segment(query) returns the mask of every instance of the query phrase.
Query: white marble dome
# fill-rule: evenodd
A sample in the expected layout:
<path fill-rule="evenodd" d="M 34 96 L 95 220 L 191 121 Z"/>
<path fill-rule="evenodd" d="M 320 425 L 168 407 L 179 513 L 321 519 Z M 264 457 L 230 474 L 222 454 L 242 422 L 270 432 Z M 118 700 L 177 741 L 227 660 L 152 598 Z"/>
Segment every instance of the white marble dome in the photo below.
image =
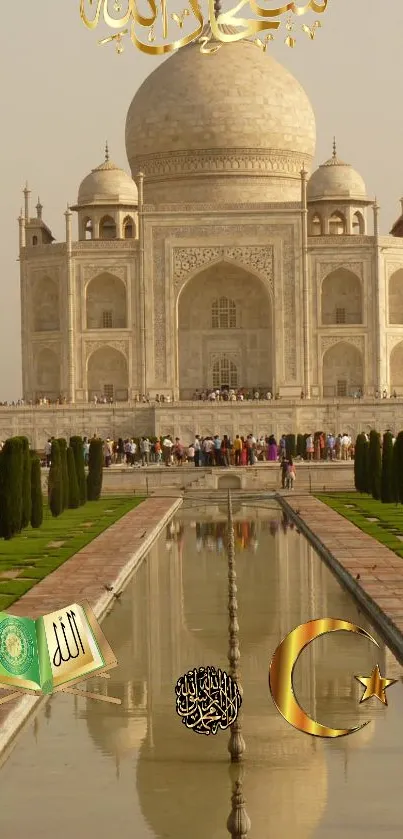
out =
<path fill-rule="evenodd" d="M 300 173 L 303 163 L 309 170 L 315 150 L 316 132 L 314 114 L 307 95 L 297 80 L 269 55 L 247 41 L 222 45 L 215 54 L 200 54 L 200 44 L 192 44 L 181 49 L 151 73 L 138 90 L 129 108 L 126 124 L 126 150 L 133 177 L 141 170 L 145 175 L 145 200 L 150 203 L 216 201 L 225 203 L 300 200 Z"/>
<path fill-rule="evenodd" d="M 338 158 L 335 150 L 332 157 L 324 163 L 314 172 L 309 180 L 307 190 L 307 196 L 309 201 L 328 199 L 355 199 L 362 200 L 367 198 L 366 187 L 364 180 L 359 173 L 355 171 L 351 165 L 345 163 Z"/>
<path fill-rule="evenodd" d="M 120 204 L 136 206 L 138 202 L 137 186 L 131 177 L 123 170 L 107 158 L 104 163 L 92 170 L 90 174 L 85 177 L 79 188 L 77 204 L 80 206 L 84 206 L 96 204 L 105 204 L 116 205 Z"/>

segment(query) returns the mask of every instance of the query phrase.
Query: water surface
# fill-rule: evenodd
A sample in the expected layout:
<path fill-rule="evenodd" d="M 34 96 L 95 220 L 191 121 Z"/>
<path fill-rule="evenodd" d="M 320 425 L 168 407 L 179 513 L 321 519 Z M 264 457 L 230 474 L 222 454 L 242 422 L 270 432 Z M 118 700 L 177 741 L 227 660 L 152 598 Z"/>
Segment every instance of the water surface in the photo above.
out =
<path fill-rule="evenodd" d="M 176 713 L 174 687 L 179 676 L 192 667 L 212 665 L 228 670 L 228 586 L 225 547 L 225 508 L 185 506 L 152 549 L 102 627 L 120 663 L 109 680 L 92 679 L 87 689 L 104 691 L 123 700 L 121 707 L 57 694 L 26 727 L 0 771 L 0 830 L 5 839 L 29 835 L 31 839 L 68 839 L 75 836 L 128 839 L 222 839 L 228 836 L 226 821 L 231 808 L 231 783 L 227 747 L 229 731 L 206 737 L 187 730 Z M 243 701 L 241 716 L 246 747 L 243 791 L 251 824 L 250 839 L 374 839 L 401 839 L 403 826 L 403 798 L 401 792 L 401 768 L 403 761 L 403 687 L 400 682 L 388 689 L 388 708 L 374 699 L 359 705 L 363 690 L 353 675 L 369 675 L 377 662 L 383 676 L 398 677 L 402 670 L 380 640 L 380 650 L 363 638 L 338 632 L 314 642 L 302 655 L 296 667 L 295 690 L 301 705 L 322 723 L 338 727 L 351 727 L 370 718 L 371 723 L 359 733 L 335 741 L 315 739 L 290 727 L 277 712 L 268 692 L 268 664 L 277 645 L 290 630 L 306 620 L 328 616 L 354 621 L 381 640 L 300 533 L 286 525 L 277 507 L 239 509 L 235 513 L 236 552 Z"/>

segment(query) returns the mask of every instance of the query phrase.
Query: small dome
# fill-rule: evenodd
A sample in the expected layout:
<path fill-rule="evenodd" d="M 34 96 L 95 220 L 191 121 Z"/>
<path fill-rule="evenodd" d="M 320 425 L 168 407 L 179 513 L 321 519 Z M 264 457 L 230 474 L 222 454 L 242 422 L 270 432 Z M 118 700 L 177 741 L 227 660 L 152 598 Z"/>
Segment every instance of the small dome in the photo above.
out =
<path fill-rule="evenodd" d="M 84 178 L 79 188 L 77 205 L 85 206 L 91 204 L 114 204 L 137 205 L 138 201 L 138 197 L 137 186 L 131 177 L 123 170 L 114 164 L 109 158 L 108 148 L 106 147 L 105 161 Z"/>
<path fill-rule="evenodd" d="M 312 175 L 308 182 L 307 195 L 309 201 L 313 201 L 329 199 L 352 199 L 367 200 L 366 186 L 361 176 L 353 169 L 351 165 L 343 162 L 337 156 L 335 142 L 334 144 L 333 156 L 319 167 Z"/>

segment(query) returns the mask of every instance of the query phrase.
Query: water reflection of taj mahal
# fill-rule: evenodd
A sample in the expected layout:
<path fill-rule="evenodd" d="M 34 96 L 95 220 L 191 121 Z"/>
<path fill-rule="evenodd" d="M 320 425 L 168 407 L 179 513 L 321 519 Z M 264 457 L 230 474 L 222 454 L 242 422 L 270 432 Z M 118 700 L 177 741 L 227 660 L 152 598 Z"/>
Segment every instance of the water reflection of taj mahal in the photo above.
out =
<path fill-rule="evenodd" d="M 136 573 L 131 595 L 122 599 L 118 619 L 107 618 L 103 628 L 120 664 L 109 680 L 99 680 L 98 689 L 123 699 L 121 708 L 103 703 L 88 704 L 83 714 L 95 745 L 120 767 L 124 760 L 136 761 L 138 795 L 143 816 L 157 837 L 195 837 L 224 837 L 229 803 L 226 736 L 198 737 L 183 727 L 175 712 L 174 686 L 179 676 L 195 666 L 227 666 L 228 629 L 226 556 L 204 544 L 196 551 L 197 531 L 206 523 L 184 510 L 183 518 L 177 518 L 167 540 L 160 539 Z M 245 793 L 254 836 L 312 837 L 327 803 L 327 769 L 324 744 L 297 731 L 285 723 L 270 700 L 267 679 L 269 660 L 277 644 L 293 627 L 313 617 L 332 615 L 349 619 L 368 629 L 368 625 L 353 605 L 346 608 L 344 594 L 302 537 L 280 525 L 274 534 L 269 523 L 277 517 L 274 507 L 263 521 L 243 509 L 238 522 L 253 521 L 252 535 L 259 543 L 259 553 L 255 555 L 249 544 L 237 566 L 237 575 L 241 657 L 241 678 L 244 692 L 243 729 L 248 754 Z M 353 726 L 368 718 L 368 708 L 359 705 L 362 691 L 352 674 L 371 670 L 376 662 L 384 667 L 384 653 L 362 639 L 340 637 L 337 641 L 319 638 L 302 656 L 296 668 L 295 689 L 303 707 L 323 724 Z M 351 750 L 359 749 L 374 730 L 375 722 L 358 734 L 333 743 L 331 747 L 344 753 L 346 764 Z M 221 522 L 208 538 L 224 539 Z M 187 518 L 197 526 L 190 528 Z"/>

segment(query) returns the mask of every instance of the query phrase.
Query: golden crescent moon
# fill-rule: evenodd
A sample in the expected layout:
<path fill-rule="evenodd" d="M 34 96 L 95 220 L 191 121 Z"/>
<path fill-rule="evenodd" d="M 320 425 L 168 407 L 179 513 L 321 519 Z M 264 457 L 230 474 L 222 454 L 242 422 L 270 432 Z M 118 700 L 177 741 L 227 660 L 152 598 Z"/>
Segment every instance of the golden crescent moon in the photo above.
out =
<path fill-rule="evenodd" d="M 324 618 L 309 621 L 297 627 L 286 636 L 277 648 L 273 655 L 269 670 L 269 688 L 275 704 L 280 713 L 287 722 L 297 729 L 311 735 L 321 737 L 334 738 L 348 735 L 361 729 L 367 725 L 369 720 L 351 729 L 336 729 L 325 726 L 309 717 L 298 703 L 294 694 L 293 677 L 294 669 L 298 659 L 303 650 L 315 639 L 330 632 L 342 630 L 356 633 L 367 638 L 379 647 L 378 643 L 368 632 L 354 624 L 340 619 Z"/>

